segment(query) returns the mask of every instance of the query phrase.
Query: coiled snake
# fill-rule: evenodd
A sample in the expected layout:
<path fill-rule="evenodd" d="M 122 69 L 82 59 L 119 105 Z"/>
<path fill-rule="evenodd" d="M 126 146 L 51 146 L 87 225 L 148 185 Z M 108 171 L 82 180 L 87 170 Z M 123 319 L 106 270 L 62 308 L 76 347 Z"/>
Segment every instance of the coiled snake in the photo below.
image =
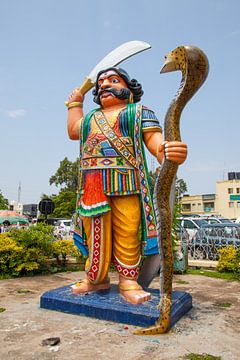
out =
<path fill-rule="evenodd" d="M 178 166 L 176 163 L 165 159 L 162 167 L 155 184 L 154 195 L 154 205 L 158 222 L 158 237 L 161 261 L 160 280 L 160 290 L 161 296 L 159 306 L 160 312 L 160 316 L 155 325 L 149 328 L 137 330 L 133 333 L 140 335 L 150 335 L 159 334 L 167 332 L 170 326 L 170 315 L 172 295 L 173 261 L 173 257 L 171 233 L 171 214 L 169 200 L 172 183 L 177 172 Z M 181 141 L 179 124 L 182 111 L 187 103 L 203 84 L 208 74 L 209 67 L 207 58 L 203 51 L 194 46 L 179 46 L 165 57 L 166 60 L 160 73 L 178 70 L 182 71 L 182 78 L 180 86 L 176 95 L 170 105 L 166 114 L 164 124 L 165 141 Z"/>

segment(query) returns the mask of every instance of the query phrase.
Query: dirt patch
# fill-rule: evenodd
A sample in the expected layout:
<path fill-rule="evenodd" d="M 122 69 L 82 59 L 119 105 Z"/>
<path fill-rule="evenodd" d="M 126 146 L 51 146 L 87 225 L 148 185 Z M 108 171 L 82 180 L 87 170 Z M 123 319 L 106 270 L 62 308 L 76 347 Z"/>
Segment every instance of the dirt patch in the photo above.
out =
<path fill-rule="evenodd" d="M 133 335 L 134 326 L 115 323 L 79 316 L 46 310 L 39 308 L 39 298 L 44 291 L 70 284 L 78 280 L 83 275 L 78 273 L 62 273 L 49 276 L 38 276 L 31 278 L 12 279 L 0 281 L 0 308 L 7 309 L 0 313 L 0 359 L 15 360 L 61 360 L 94 359 L 99 360 L 108 358 L 120 360 L 122 359 L 135 360 L 145 359 L 149 356 L 154 359 L 173 360 L 180 359 L 184 355 L 190 353 L 206 353 L 219 356 L 224 360 L 238 360 L 240 351 L 240 283 L 192 275 L 177 275 L 174 279 L 174 289 L 188 291 L 193 297 L 193 309 L 180 320 L 171 330 L 168 334 L 157 336 L 139 336 Z M 60 343 L 55 346 L 42 346 L 42 340 L 53 337 L 60 337 Z M 111 282 L 117 283 L 117 277 L 115 273 L 111 275 Z M 154 289 L 158 287 L 159 280 L 157 279 L 151 284 Z"/>

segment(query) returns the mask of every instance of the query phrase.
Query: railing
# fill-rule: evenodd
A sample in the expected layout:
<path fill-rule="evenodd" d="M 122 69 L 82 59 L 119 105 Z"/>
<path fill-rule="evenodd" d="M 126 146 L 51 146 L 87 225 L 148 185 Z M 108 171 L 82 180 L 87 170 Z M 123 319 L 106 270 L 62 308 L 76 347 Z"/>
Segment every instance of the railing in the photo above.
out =
<path fill-rule="evenodd" d="M 195 235 L 192 241 L 188 245 L 188 253 L 189 259 L 208 260 L 219 260 L 219 249 L 229 246 L 240 249 L 240 226 L 229 225 L 215 225 L 217 226 L 210 225 L 200 229 Z"/>

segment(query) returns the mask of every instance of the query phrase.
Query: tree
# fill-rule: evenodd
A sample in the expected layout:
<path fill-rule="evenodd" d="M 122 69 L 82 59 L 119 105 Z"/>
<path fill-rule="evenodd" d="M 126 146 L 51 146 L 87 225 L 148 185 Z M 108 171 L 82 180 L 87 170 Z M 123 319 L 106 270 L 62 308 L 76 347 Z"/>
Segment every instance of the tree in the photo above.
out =
<path fill-rule="evenodd" d="M 186 192 L 187 192 L 187 186 L 186 182 L 182 179 L 180 179 L 176 178 L 175 191 L 175 202 L 178 203 L 179 203 L 179 200 L 182 195 Z"/>
<path fill-rule="evenodd" d="M 1 190 L 0 191 L 0 209 L 3 210 L 8 209 L 8 199 L 4 198 L 4 197 Z"/>
<path fill-rule="evenodd" d="M 60 160 L 60 165 L 56 172 L 49 180 L 50 185 L 54 184 L 61 187 L 61 189 L 63 189 L 73 191 L 77 191 L 78 179 L 79 165 L 79 161 L 78 157 L 74 162 L 71 162 L 66 156 L 61 162 Z"/>
<path fill-rule="evenodd" d="M 45 194 L 42 195 L 42 198 L 48 198 L 54 201 L 55 207 L 54 211 L 51 215 L 52 217 L 61 218 L 71 218 L 75 210 L 76 204 L 76 195 L 78 182 L 79 162 L 78 158 L 72 163 L 66 156 L 61 162 L 56 172 L 49 180 L 50 185 L 54 184 L 61 187 L 60 191 L 58 195 L 53 195 L 49 196 Z"/>
<path fill-rule="evenodd" d="M 54 212 L 52 213 L 52 217 L 61 218 L 71 218 L 75 210 L 76 206 L 76 191 L 74 191 L 62 189 L 59 194 L 51 198 L 54 202 L 55 206 Z"/>

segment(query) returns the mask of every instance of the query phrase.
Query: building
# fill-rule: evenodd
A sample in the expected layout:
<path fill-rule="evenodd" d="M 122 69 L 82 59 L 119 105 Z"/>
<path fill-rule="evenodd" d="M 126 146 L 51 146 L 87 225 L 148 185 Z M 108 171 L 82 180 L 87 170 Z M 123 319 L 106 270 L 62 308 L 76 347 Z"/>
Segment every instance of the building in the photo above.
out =
<path fill-rule="evenodd" d="M 182 210 L 183 215 L 207 214 L 208 215 L 220 215 L 227 218 L 231 219 L 235 219 L 240 217 L 240 172 L 229 172 L 228 175 L 228 180 L 220 181 L 216 181 L 216 194 L 191 195 L 193 196 L 186 195 L 181 198 Z"/>
<path fill-rule="evenodd" d="M 228 180 L 224 181 L 217 181 L 216 186 L 216 207 L 221 215 L 228 218 L 233 219 L 240 217 L 240 172 L 238 173 L 228 173 Z"/>
<path fill-rule="evenodd" d="M 22 215 L 23 211 L 23 207 L 22 203 L 14 201 L 11 201 L 9 205 L 9 209 L 10 211 L 14 211 L 18 213 L 20 214 L 18 215 Z"/>
<path fill-rule="evenodd" d="M 202 195 L 185 195 L 181 198 L 182 212 L 183 215 L 189 215 L 204 214 L 213 215 L 211 214 L 217 215 L 216 204 L 216 195 L 214 194 L 204 194 Z"/>
<path fill-rule="evenodd" d="M 36 204 L 27 204 L 23 205 L 23 214 L 27 216 L 28 217 L 34 218 L 37 217 L 38 207 L 38 205 Z"/>

